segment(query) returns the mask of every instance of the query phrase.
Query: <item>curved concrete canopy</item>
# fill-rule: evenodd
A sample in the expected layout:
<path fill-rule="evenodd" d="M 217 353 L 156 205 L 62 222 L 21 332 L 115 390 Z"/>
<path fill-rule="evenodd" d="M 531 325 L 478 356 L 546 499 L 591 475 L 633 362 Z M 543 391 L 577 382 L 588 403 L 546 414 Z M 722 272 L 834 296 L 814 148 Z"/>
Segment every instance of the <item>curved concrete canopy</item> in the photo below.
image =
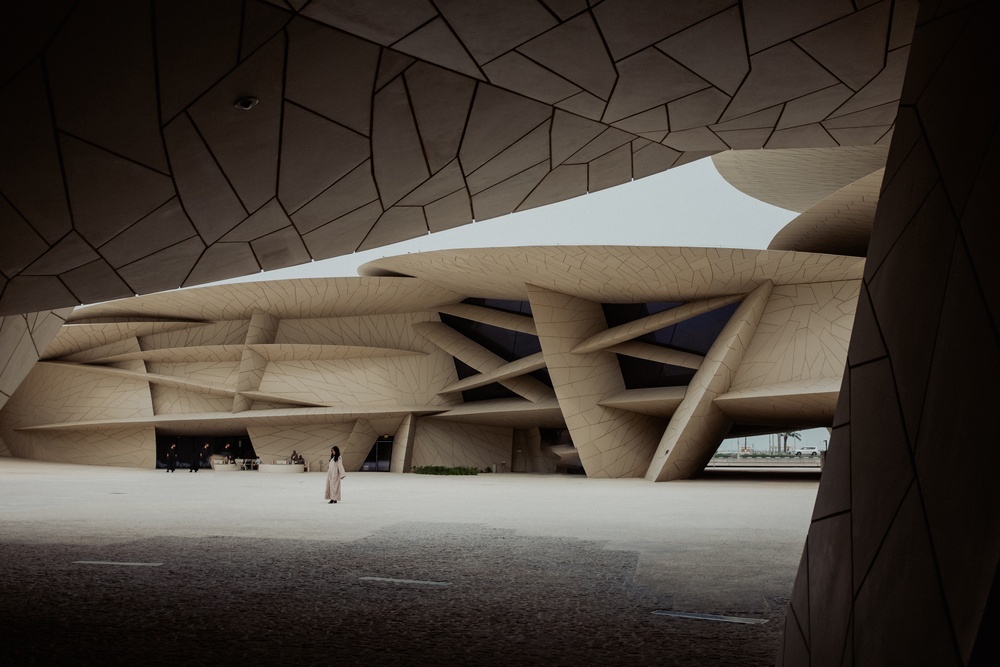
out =
<path fill-rule="evenodd" d="M 67 319 L 67 324 L 110 323 L 119 319 L 131 322 L 145 318 L 156 320 L 197 321 L 248 318 L 256 311 L 284 318 L 327 317 L 350 317 L 388 311 L 399 312 L 432 308 L 442 304 L 460 301 L 464 297 L 426 282 L 391 277 L 355 278 L 315 278 L 220 285 L 148 295 L 141 298 L 124 299 L 75 309 Z"/>
<path fill-rule="evenodd" d="M 860 284 L 863 259 L 805 253 L 694 248 L 564 246 L 440 251 L 380 260 L 366 268 L 415 275 L 292 280 L 212 286 L 133 298 L 76 309 L 48 344 L 33 343 L 43 354 L 15 380 L 20 385 L 0 408 L 0 442 L 10 454 L 32 458 L 121 465 L 154 465 L 157 435 L 248 433 L 259 455 L 278 455 L 290 447 L 317 457 L 339 442 L 352 469 L 359 469 L 377 434 L 394 433 L 406 457 L 393 457 L 395 471 L 426 464 L 486 466 L 514 458 L 515 449 L 537 458 L 531 469 L 551 472 L 557 459 L 543 456 L 541 428 L 567 428 L 589 476 L 664 480 L 696 475 L 728 432 L 829 424 L 837 401 Z M 616 303 L 638 304 L 639 308 L 606 309 Z M 514 309 L 496 299 L 522 300 Z"/>
<path fill-rule="evenodd" d="M 358 269 L 364 275 L 410 275 L 446 289 L 472 296 L 521 300 L 527 298 L 526 284 L 602 303 L 616 303 L 688 300 L 747 293 L 768 279 L 775 285 L 861 279 L 864 265 L 863 258 L 830 256 L 811 253 L 791 253 L 763 250 L 619 246 L 541 246 L 535 247 L 445 250 L 390 257 L 367 263 Z"/>
<path fill-rule="evenodd" d="M 772 240 L 767 249 L 823 253 L 865 257 L 885 169 L 881 169 L 839 190 L 788 223 Z"/>
<path fill-rule="evenodd" d="M 757 199 L 788 210 L 803 212 L 850 184 L 883 168 L 888 154 L 888 142 L 881 145 L 868 147 L 817 148 L 773 151 L 730 151 L 713 156 L 713 162 L 721 175 L 735 188 Z"/>
<path fill-rule="evenodd" d="M 516 0 L 489 3 L 314 0 L 310 2 L 81 2 L 18 3 L 0 11 L 6 32 L 0 75 L 0 215 L 6 235 L 0 251 L 0 316 L 160 291 L 346 254 L 600 190 L 728 149 L 869 146 L 885 140 L 894 117 L 914 19 L 912 0 L 856 8 L 848 2 L 781 4 L 689 1 L 668 3 L 610 0 L 597 4 Z"/>

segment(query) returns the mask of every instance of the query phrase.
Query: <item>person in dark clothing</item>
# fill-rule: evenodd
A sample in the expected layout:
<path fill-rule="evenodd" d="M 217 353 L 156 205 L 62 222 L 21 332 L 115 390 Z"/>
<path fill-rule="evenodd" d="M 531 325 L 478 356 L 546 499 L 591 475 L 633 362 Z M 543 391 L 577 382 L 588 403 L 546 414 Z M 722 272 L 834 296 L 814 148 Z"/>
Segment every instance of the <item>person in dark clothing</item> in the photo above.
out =
<path fill-rule="evenodd" d="M 176 469 L 178 456 L 176 447 L 176 443 L 172 443 L 168 449 L 166 454 L 167 472 L 174 472 Z"/>
<path fill-rule="evenodd" d="M 207 459 L 210 455 L 210 444 L 206 442 L 202 448 L 195 448 L 192 456 L 190 472 L 198 472 L 204 459 L 207 463 Z"/>

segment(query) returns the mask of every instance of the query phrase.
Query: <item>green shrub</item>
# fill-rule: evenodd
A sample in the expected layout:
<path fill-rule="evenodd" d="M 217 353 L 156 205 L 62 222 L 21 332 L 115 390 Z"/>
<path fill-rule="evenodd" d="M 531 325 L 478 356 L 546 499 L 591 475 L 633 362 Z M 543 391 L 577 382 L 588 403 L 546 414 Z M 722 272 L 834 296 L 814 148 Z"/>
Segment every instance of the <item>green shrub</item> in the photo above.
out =
<path fill-rule="evenodd" d="M 415 466 L 411 468 L 411 472 L 416 474 L 439 475 L 477 475 L 479 471 L 476 467 L 457 467 L 435 466 Z"/>

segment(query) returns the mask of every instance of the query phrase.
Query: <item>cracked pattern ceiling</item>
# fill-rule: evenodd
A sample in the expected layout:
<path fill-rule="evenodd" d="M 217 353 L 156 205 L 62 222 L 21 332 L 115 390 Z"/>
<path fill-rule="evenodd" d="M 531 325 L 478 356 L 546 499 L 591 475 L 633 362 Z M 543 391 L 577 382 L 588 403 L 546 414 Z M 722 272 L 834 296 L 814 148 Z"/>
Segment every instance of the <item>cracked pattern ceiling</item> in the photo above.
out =
<path fill-rule="evenodd" d="M 0 315 L 36 311 L 194 285 L 364 250 L 600 190 L 726 150 L 885 145 L 891 133 L 915 15 L 914 0 L 853 3 L 849 0 L 796 3 L 793 9 L 773 1 L 521 0 L 470 3 L 458 0 L 215 0 L 65 0 L 0 8 L 4 36 L 0 70 L 0 189 Z"/>

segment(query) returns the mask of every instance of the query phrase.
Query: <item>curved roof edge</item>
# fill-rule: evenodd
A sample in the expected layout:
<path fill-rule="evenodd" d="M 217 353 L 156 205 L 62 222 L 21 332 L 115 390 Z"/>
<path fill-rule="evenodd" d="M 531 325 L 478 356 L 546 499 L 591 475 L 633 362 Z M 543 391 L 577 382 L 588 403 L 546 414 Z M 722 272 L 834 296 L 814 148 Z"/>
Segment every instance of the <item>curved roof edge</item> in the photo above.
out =
<path fill-rule="evenodd" d="M 803 212 L 839 190 L 885 166 L 888 150 L 888 145 L 882 146 L 728 151 L 711 156 L 713 163 L 723 178 L 735 188 L 756 199 L 792 211 Z"/>
<path fill-rule="evenodd" d="M 767 248 L 773 250 L 815 252 L 861 257 L 866 255 L 885 169 L 880 169 L 835 192 L 791 221 L 775 235 Z"/>

